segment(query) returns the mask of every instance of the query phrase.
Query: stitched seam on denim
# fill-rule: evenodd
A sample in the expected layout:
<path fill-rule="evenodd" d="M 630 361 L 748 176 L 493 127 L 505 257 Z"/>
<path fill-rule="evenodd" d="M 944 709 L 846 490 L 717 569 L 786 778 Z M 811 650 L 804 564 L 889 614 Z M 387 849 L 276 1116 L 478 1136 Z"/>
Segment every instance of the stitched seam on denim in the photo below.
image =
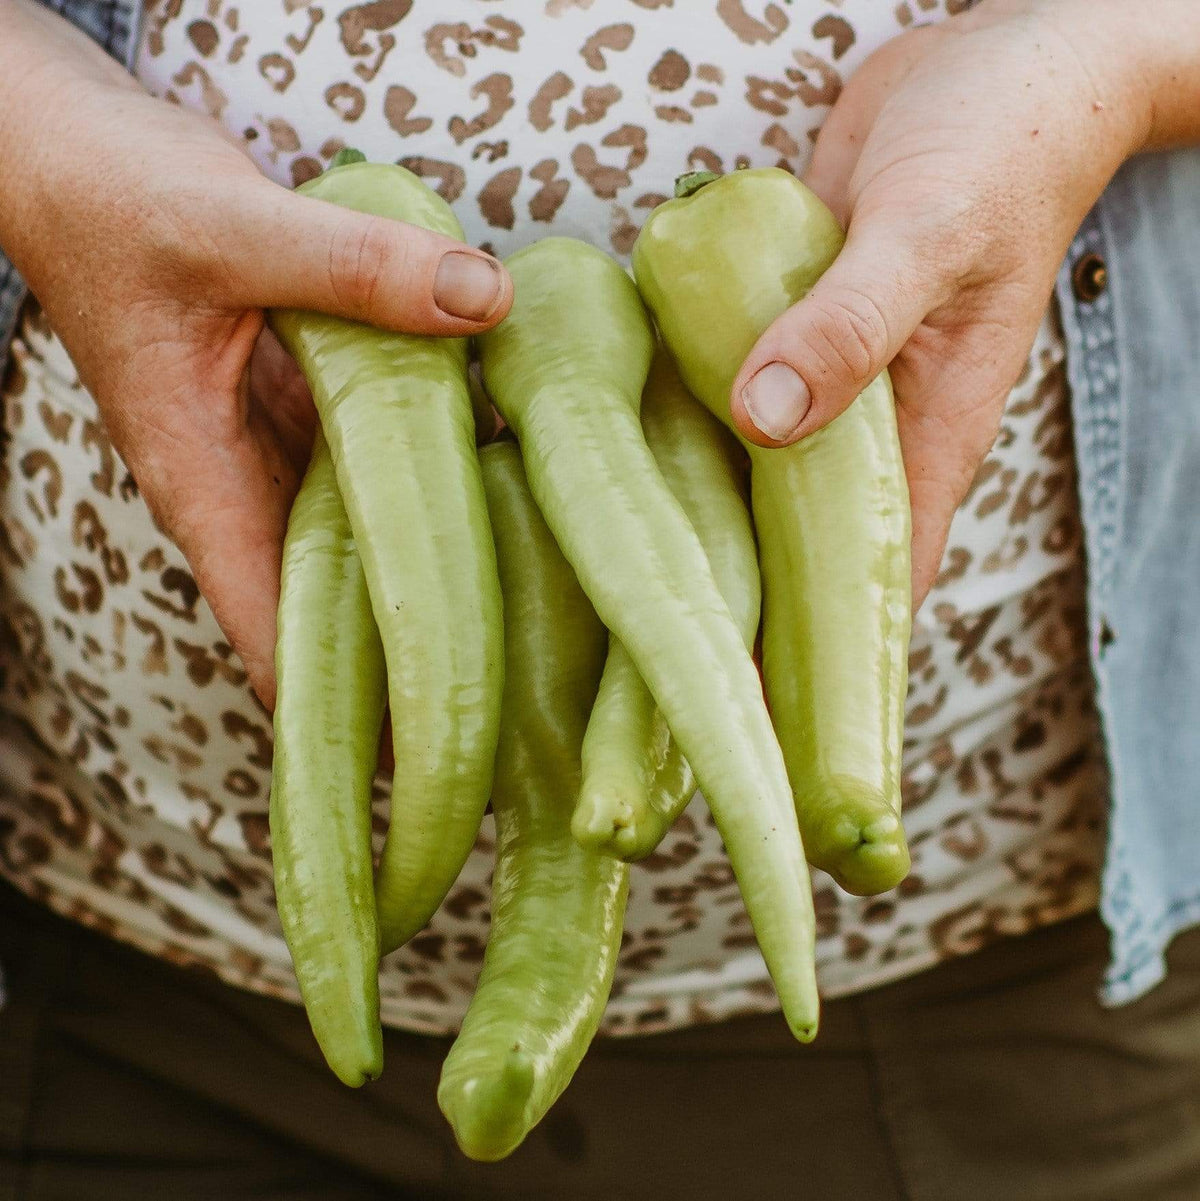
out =
<path fill-rule="evenodd" d="M 1107 240 L 1102 222 L 1103 202 L 1085 220 L 1073 243 L 1059 282 L 1060 301 L 1073 311 L 1076 361 L 1071 376 L 1076 429 L 1085 515 L 1089 517 L 1089 573 L 1098 595 L 1107 596 L 1112 590 L 1119 530 L 1118 509 L 1121 438 L 1119 399 L 1120 370 L 1113 295 L 1120 282 L 1112 279 L 1107 290 L 1086 306 L 1075 301 L 1070 279 L 1070 266 L 1085 254 L 1103 252 Z"/>
<path fill-rule="evenodd" d="M 1119 562 L 1117 551 L 1121 537 L 1120 497 L 1124 495 L 1123 413 L 1121 407 L 1120 272 L 1110 271 L 1108 289 L 1092 304 L 1073 306 L 1082 345 L 1080 372 L 1087 382 L 1086 409 L 1090 478 L 1085 501 L 1090 501 L 1096 527 L 1097 577 L 1089 582 L 1092 661 L 1098 688 L 1098 706 L 1102 728 L 1109 726 L 1108 680 L 1099 660 L 1099 626 L 1103 616 L 1102 604 L 1114 591 Z M 1101 991 L 1109 999 L 1134 1000 L 1165 975 L 1165 946 L 1180 928 L 1200 918 L 1200 893 L 1172 901 L 1150 921 L 1135 899 L 1136 887 L 1124 844 L 1110 833 L 1103 876 L 1101 912 L 1112 933 L 1112 953 Z M 1070 264 L 1086 253 L 1099 253 L 1111 263 L 1110 249 L 1114 244 L 1109 211 L 1103 198 L 1091 212 L 1071 249 Z M 1115 819 L 1123 809 L 1119 758 L 1112 738 L 1104 738 L 1110 766 L 1110 831 L 1115 828 Z"/>
<path fill-rule="evenodd" d="M 1117 815 L 1122 811 L 1121 768 L 1110 733 L 1111 719 L 1107 676 L 1100 661 L 1099 633 L 1112 580 L 1117 535 L 1115 478 L 1119 469 L 1119 398 L 1112 395 L 1106 414 L 1099 407 L 1107 392 L 1104 376 L 1114 393 L 1119 387 L 1120 375 L 1110 290 L 1086 307 L 1075 298 L 1071 276 L 1073 265 L 1086 253 L 1102 253 L 1107 249 L 1101 217 L 1103 198 L 1082 224 L 1059 275 L 1057 290 L 1068 346 L 1067 361 L 1076 449 L 1079 497 L 1084 520 L 1090 660 L 1096 687 L 1096 708 L 1108 770 L 1108 808 L 1109 830 L 1102 873 L 1100 912 L 1112 935 L 1109 971 L 1126 967 L 1138 920 L 1128 901 L 1131 881 L 1118 839 L 1113 836 Z M 1099 352 L 1109 350 L 1102 361 Z"/>

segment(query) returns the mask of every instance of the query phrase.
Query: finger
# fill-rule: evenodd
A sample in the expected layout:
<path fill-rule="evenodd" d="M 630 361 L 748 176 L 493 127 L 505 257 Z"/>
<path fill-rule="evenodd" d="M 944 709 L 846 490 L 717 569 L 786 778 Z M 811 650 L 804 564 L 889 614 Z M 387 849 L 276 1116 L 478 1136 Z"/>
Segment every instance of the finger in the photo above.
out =
<path fill-rule="evenodd" d="M 927 314 L 945 299 L 943 281 L 911 242 L 901 224 L 877 218 L 852 223 L 843 249 L 809 294 L 775 320 L 752 349 L 733 384 L 730 409 L 737 428 L 749 441 L 764 446 L 788 445 L 816 431 L 840 414 L 897 354 Z"/>
<path fill-rule="evenodd" d="M 167 409 L 138 405 L 139 418 L 125 427 L 122 452 L 158 525 L 171 537 L 186 558 L 197 585 L 230 645 L 241 659 L 253 688 L 265 706 L 272 710 L 275 696 L 274 647 L 283 539 L 299 476 L 271 429 L 250 402 L 246 385 L 240 398 L 205 393 L 199 384 L 188 394 L 176 393 Z M 206 413 L 204 425 L 178 420 L 173 413 Z"/>
<path fill-rule="evenodd" d="M 253 405 L 269 420 L 282 447 L 293 467 L 298 473 L 302 473 L 308 464 L 317 423 L 317 416 L 310 389 L 298 367 L 269 329 L 264 329 L 256 342 L 250 365 L 250 398 Z"/>
<path fill-rule="evenodd" d="M 398 331 L 445 336 L 467 336 L 489 328 L 504 317 L 512 303 L 512 281 L 504 267 L 490 255 L 448 237 L 406 223 L 368 215 L 260 182 L 246 188 L 241 218 L 224 251 L 224 262 L 235 264 L 231 302 L 250 306 L 296 308 L 322 312 Z"/>
<path fill-rule="evenodd" d="M 283 486 L 273 482 L 263 469 L 263 461 L 250 445 L 214 447 L 192 456 L 197 469 L 207 478 L 203 488 L 178 489 L 168 494 L 153 486 L 145 496 L 151 509 L 187 559 L 197 585 L 221 629 L 245 667 L 252 687 L 268 710 L 273 710 L 275 695 L 274 651 L 283 539 L 287 517 Z"/>
<path fill-rule="evenodd" d="M 939 572 L 954 514 L 969 482 L 962 484 L 946 472 L 944 463 L 934 463 L 930 457 L 921 454 L 914 449 L 921 437 L 908 428 L 902 436 L 902 447 L 907 446 L 906 471 L 912 512 L 911 559 L 912 598 L 914 613 L 923 604 Z"/>
<path fill-rule="evenodd" d="M 1008 390 L 985 369 L 973 368 L 958 374 L 948 371 L 936 356 L 911 344 L 893 365 L 891 372 L 896 394 L 898 430 L 908 485 L 912 524 L 911 559 L 914 609 L 923 603 L 939 572 L 951 524 L 998 432 Z M 968 343 L 961 352 L 984 364 L 989 361 L 979 345 Z"/>

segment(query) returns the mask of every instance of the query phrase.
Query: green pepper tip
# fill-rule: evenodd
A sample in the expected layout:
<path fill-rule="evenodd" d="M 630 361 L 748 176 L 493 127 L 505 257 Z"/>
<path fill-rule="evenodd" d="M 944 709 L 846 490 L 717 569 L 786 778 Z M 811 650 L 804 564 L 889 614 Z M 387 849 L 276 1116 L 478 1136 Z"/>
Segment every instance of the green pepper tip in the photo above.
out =
<path fill-rule="evenodd" d="M 451 1126 L 460 1148 L 468 1157 L 481 1162 L 493 1162 L 508 1157 L 523 1141 L 531 1127 L 528 1110 L 536 1079 L 536 1069 L 530 1057 L 517 1046 L 508 1052 L 501 1064 L 493 1064 L 494 1071 L 450 1082 L 443 1077 L 438 1090 L 438 1105 Z"/>
<path fill-rule="evenodd" d="M 793 1024 L 791 1029 L 794 1036 L 800 1043 L 809 1044 L 814 1040 L 818 1031 L 817 1021 L 813 1020 L 811 1021 Z"/>
<path fill-rule="evenodd" d="M 853 895 L 867 896 L 890 890 L 904 879 L 910 869 L 910 857 L 901 820 L 885 799 L 866 793 L 857 796 L 842 792 L 824 820 L 814 821 L 805 842 L 810 862 L 828 872 L 843 889 Z"/>

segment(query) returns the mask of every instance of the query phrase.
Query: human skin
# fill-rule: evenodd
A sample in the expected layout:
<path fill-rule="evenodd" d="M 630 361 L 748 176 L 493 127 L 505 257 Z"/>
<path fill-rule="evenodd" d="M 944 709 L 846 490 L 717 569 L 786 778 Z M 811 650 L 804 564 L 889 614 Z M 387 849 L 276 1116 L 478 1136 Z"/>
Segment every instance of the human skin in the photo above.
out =
<path fill-rule="evenodd" d="M 987 0 L 965 14 L 901 35 L 878 50 L 853 74 L 822 128 L 805 179 L 847 227 L 848 238 L 837 260 L 807 296 L 773 322 L 752 351 L 732 387 L 732 413 L 744 437 L 763 446 L 790 444 L 816 431 L 844 410 L 885 366 L 892 379 L 912 508 L 914 602 L 922 602 L 937 573 L 951 519 L 998 430 L 1006 397 L 1021 372 L 1073 233 L 1121 163 L 1136 153 L 1200 141 L 1200 11 L 1193 0 L 1165 0 L 1148 7 L 1117 0 Z"/>
<path fill-rule="evenodd" d="M 454 259 L 443 278 L 445 309 L 434 300 L 446 240 L 298 198 L 266 180 L 214 123 L 151 98 L 83 36 L 30 0 L 0 0 L 0 243 L 29 282 L 70 353 L 158 522 L 175 539 L 263 702 L 274 702 L 273 648 L 282 534 L 312 433 L 311 405 L 285 355 L 262 331 L 263 306 L 306 307 L 423 334 L 470 335 L 500 320 L 511 301 L 511 284 L 492 264 L 474 292 Z M 951 517 L 996 433 L 1005 397 L 1020 371 L 1075 228 L 1117 168 L 1131 154 L 1200 140 L 1200 18 L 1194 0 L 1157 0 L 1151 8 L 1116 0 L 986 0 L 968 12 L 884 45 L 854 74 L 824 125 L 806 179 L 848 226 L 847 246 L 817 287 L 766 331 L 735 382 L 731 406 L 744 436 L 764 446 L 792 443 L 828 423 L 890 362 L 912 503 L 914 598 L 923 598 L 937 570 Z"/>
<path fill-rule="evenodd" d="M 282 546 L 288 513 L 307 459 L 315 420 L 308 392 L 278 344 L 263 329 L 264 307 L 311 309 L 404 332 L 461 336 L 477 333 L 504 317 L 513 295 L 507 272 L 490 256 L 429 231 L 303 198 L 269 181 L 217 124 L 151 97 L 82 34 L 29 0 L 0 0 L 0 243 L 29 284 L 100 409 L 111 436 L 155 518 L 180 547 L 229 642 L 241 656 L 257 694 L 270 708 L 275 694 L 273 656 Z"/>

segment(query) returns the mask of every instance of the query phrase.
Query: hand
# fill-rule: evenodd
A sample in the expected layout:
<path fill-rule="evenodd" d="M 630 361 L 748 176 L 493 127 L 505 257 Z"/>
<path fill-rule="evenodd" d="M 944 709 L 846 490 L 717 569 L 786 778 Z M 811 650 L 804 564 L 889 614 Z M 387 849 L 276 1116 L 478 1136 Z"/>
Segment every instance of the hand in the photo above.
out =
<path fill-rule="evenodd" d="M 0 2 L 0 241 L 32 288 L 94 397 L 114 442 L 157 521 L 185 554 L 201 590 L 264 703 L 273 706 L 275 617 L 283 536 L 292 499 L 306 463 L 315 421 L 307 391 L 286 354 L 262 328 L 264 307 L 305 307 L 393 329 L 436 335 L 472 335 L 502 319 L 511 302 L 511 280 L 494 258 L 439 235 L 297 196 L 267 180 L 216 124 L 150 97 L 61 20 L 25 3 Z"/>
<path fill-rule="evenodd" d="M 1155 130 L 1151 53 L 1138 53 L 1148 22 L 1110 0 L 992 1 L 964 15 L 899 36 L 868 59 L 850 80 L 821 130 L 806 180 L 847 226 L 848 238 L 837 260 L 807 297 L 777 319 L 749 355 L 733 387 L 733 414 L 746 438 L 765 446 L 791 444 L 833 420 L 883 367 L 890 368 L 913 509 L 913 602 L 922 602 L 938 570 L 952 516 L 996 437 L 1006 398 L 1025 362 L 1073 233 L 1123 159 L 1139 147 L 1184 136 L 1181 123 Z M 1200 24 L 1186 6 L 1167 0 L 1157 38 L 1170 42 L 1170 21 L 1189 28 L 1193 52 L 1200 49 Z M 1183 72 L 1175 77 L 1176 91 L 1186 91 Z"/>

